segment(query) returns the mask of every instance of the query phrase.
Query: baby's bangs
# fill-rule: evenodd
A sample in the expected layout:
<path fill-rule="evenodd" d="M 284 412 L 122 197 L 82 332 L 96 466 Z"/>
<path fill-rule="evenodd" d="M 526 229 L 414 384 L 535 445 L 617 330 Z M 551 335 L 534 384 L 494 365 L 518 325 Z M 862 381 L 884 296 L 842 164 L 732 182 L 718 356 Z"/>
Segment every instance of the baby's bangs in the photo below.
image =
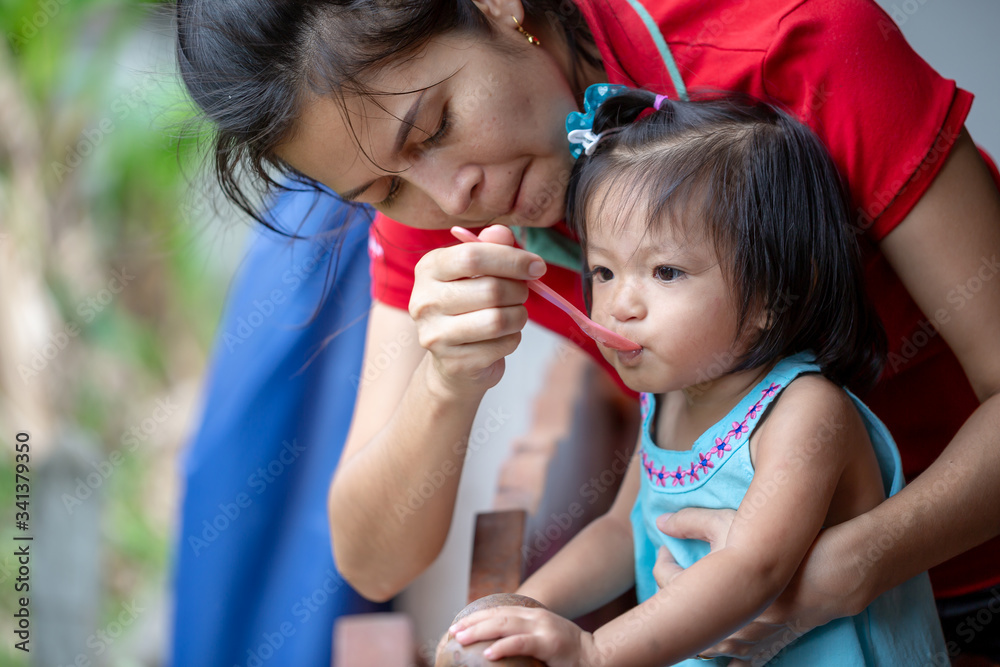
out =
<path fill-rule="evenodd" d="M 594 160 L 605 163 L 586 169 L 576 196 L 583 205 L 579 212 L 580 223 L 609 225 L 615 234 L 642 214 L 646 232 L 655 235 L 668 224 L 673 233 L 680 233 L 693 241 L 709 240 L 719 258 L 727 257 L 733 245 L 732 238 L 724 232 L 726 226 L 722 209 L 728 209 L 725 200 L 713 185 L 713 170 L 705 165 L 704 156 L 694 155 L 690 147 L 679 143 L 662 152 L 648 151 L 630 154 L 620 148 L 611 155 L 602 155 Z M 586 229 L 580 238 L 586 239 Z"/>
<path fill-rule="evenodd" d="M 616 234 L 633 221 L 636 215 L 647 215 L 651 184 L 636 171 L 631 169 L 609 169 L 605 178 L 590 182 L 587 193 L 581 193 L 584 203 L 581 213 L 589 231 L 608 228 L 612 234 Z"/>

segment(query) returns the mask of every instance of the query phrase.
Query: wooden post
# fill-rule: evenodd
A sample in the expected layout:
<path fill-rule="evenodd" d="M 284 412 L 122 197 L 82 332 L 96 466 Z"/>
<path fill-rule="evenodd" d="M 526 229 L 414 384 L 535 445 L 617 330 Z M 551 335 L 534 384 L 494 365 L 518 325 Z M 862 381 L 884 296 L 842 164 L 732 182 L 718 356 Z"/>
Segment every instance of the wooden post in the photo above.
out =
<path fill-rule="evenodd" d="M 415 647 L 412 622 L 405 614 L 370 614 L 338 618 L 335 632 L 334 667 L 409 667 L 424 664 Z M 477 514 L 475 531 L 468 598 L 470 602 L 496 593 L 512 593 L 520 585 L 522 569 L 522 547 L 526 514 L 524 509 Z M 501 665 L 537 665 L 541 663 L 527 659 L 516 659 L 492 664 Z M 469 659 L 482 659 L 471 652 Z"/>
<path fill-rule="evenodd" d="M 468 603 L 494 593 L 510 593 L 515 591 L 521 582 L 522 570 L 522 548 L 526 515 L 525 510 L 511 510 L 507 511 L 477 514 L 469 586 Z"/>
<path fill-rule="evenodd" d="M 421 667 L 425 664 L 416 652 L 412 622 L 405 614 L 391 613 L 381 613 L 342 617 L 336 622 L 334 652 L 334 667 Z"/>

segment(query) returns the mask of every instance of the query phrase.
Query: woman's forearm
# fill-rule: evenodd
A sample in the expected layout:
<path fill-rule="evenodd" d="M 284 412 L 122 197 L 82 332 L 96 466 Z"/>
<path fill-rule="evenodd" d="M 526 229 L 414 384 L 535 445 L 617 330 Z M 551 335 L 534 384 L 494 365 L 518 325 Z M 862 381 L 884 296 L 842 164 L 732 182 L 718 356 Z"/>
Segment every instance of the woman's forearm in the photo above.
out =
<path fill-rule="evenodd" d="M 382 428 L 352 457 L 342 462 L 333 480 L 329 495 L 329 511 L 334 553 L 338 568 L 350 584 L 364 596 L 374 600 L 386 600 L 397 593 L 428 567 L 441 550 L 449 529 L 471 428 L 483 394 L 453 395 L 435 390 L 429 375 L 434 372 L 427 354 L 417 368 L 397 408 Z"/>
<path fill-rule="evenodd" d="M 983 402 L 962 427 L 934 463 L 897 494 L 867 513 L 833 529 L 840 533 L 837 545 L 842 554 L 843 567 L 852 569 L 843 577 L 863 581 L 865 588 L 857 591 L 855 609 L 860 611 L 879 595 L 930 568 L 978 545 L 1000 533 L 1000 468 L 1000 393 Z"/>
<path fill-rule="evenodd" d="M 903 221 L 879 243 L 879 247 L 923 313 L 934 313 L 935 327 L 955 355 L 981 403 L 932 465 L 900 492 L 870 512 L 846 523 L 833 557 L 843 556 L 852 564 L 857 560 L 866 577 L 852 568 L 851 580 L 863 580 L 864 592 L 858 602 L 865 604 L 885 590 L 996 535 L 1000 527 L 1000 339 L 1000 280 L 980 277 L 981 267 L 995 263 L 1000 251 L 1000 193 L 968 132 L 963 128 L 934 181 Z M 954 304 L 955 288 L 975 278 L 981 286 L 973 298 Z"/>

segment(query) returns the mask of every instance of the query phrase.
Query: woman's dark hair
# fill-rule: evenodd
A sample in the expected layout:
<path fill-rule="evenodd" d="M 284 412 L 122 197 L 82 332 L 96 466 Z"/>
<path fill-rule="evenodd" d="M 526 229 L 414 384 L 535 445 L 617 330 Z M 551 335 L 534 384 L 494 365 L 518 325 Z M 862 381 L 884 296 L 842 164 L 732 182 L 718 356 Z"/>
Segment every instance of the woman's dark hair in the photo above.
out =
<path fill-rule="evenodd" d="M 850 222 L 848 194 L 828 152 L 813 131 L 786 112 L 744 96 L 712 96 L 692 102 L 664 101 L 659 111 L 652 111 L 655 95 L 644 91 L 631 91 L 607 100 L 596 112 L 593 132 L 604 133 L 591 157 L 582 156 L 575 168 L 568 191 L 567 218 L 586 246 L 586 221 L 619 224 L 644 211 L 649 229 L 670 222 L 706 234 L 722 263 L 723 273 L 734 292 L 740 329 L 735 340 L 751 342 L 731 372 L 759 367 L 800 351 L 812 350 L 824 373 L 835 382 L 864 392 L 878 379 L 886 351 L 885 331 L 865 291 L 858 244 Z M 625 209 L 607 212 L 597 194 L 614 193 L 615 202 L 634 202 Z M 754 331 L 761 320 L 768 322 L 762 330 Z"/>
<path fill-rule="evenodd" d="M 365 83 L 366 75 L 383 65 L 415 55 L 433 37 L 451 32 L 485 36 L 492 36 L 493 25 L 470 0 L 194 0 L 176 0 L 177 54 L 180 72 L 191 97 L 214 127 L 214 171 L 226 197 L 266 227 L 275 228 L 258 210 L 261 194 L 289 188 L 275 179 L 279 174 L 290 178 L 296 188 L 315 184 L 279 159 L 273 150 L 288 136 L 307 91 L 342 99 L 350 95 L 373 96 L 379 94 Z M 593 38 L 575 5 L 565 0 L 527 0 L 523 3 L 527 25 L 553 24 L 569 45 L 575 76 L 579 64 L 596 62 Z M 255 190 L 249 191 L 246 176 Z"/>

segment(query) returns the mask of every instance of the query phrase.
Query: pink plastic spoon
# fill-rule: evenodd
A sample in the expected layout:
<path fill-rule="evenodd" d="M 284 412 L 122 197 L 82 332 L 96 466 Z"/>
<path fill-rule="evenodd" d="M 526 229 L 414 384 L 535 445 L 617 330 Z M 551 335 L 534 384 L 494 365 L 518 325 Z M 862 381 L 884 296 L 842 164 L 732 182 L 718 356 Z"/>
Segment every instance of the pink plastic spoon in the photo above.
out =
<path fill-rule="evenodd" d="M 539 280 L 527 280 L 527 284 L 529 288 L 568 314 L 581 329 L 585 333 L 596 341 L 612 349 L 623 351 L 638 351 L 642 349 L 639 345 L 608 329 L 593 321 L 563 297 Z M 472 232 L 464 228 L 456 226 L 451 228 L 452 235 L 463 242 L 484 242 Z"/>

